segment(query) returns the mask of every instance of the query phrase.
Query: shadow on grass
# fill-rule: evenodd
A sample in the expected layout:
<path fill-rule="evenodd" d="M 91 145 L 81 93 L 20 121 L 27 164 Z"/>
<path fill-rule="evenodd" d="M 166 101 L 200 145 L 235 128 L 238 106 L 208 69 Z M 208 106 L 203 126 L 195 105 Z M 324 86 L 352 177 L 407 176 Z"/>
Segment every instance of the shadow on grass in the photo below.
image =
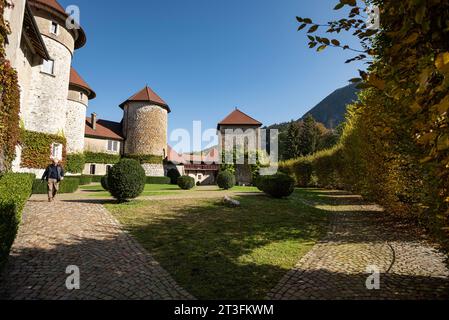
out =
<path fill-rule="evenodd" d="M 240 196 L 242 208 L 226 208 L 214 200 L 192 202 L 184 199 L 176 202 L 139 201 L 116 205 L 112 201 L 105 204 L 115 215 L 164 268 L 186 289 L 198 298 L 211 299 L 259 299 L 264 297 L 308 249 L 326 233 L 330 212 L 310 207 L 301 202 L 302 195 L 299 190 L 291 199 L 277 200 L 262 196 Z M 12 255 L 0 281 L 0 298 L 7 299 L 147 299 L 178 298 L 172 284 L 154 262 L 145 255 L 137 254 L 134 247 L 130 247 L 127 235 L 105 232 L 101 224 L 88 227 L 103 233 L 98 240 L 68 234 L 63 240 L 49 233 L 47 249 L 37 249 L 29 242 Z M 381 275 L 381 291 L 367 291 L 364 287 L 367 275 L 332 272 L 323 269 L 302 271 L 300 281 L 290 282 L 289 294 L 281 294 L 278 298 L 315 299 L 435 299 L 448 298 L 449 286 L 447 279 L 402 275 Z M 76 265 L 80 267 L 82 278 L 82 290 L 69 292 L 65 289 L 66 271 L 67 265 Z M 354 237 L 348 237 L 344 241 L 365 241 Z M 75 199 L 67 202 L 80 202 Z"/>

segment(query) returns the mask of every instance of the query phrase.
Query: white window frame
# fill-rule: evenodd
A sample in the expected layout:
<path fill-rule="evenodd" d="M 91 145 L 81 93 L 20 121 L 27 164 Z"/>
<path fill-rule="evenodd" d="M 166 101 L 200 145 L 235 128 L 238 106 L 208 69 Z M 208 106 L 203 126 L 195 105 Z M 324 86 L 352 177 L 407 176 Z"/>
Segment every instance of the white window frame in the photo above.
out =
<path fill-rule="evenodd" d="M 53 75 L 54 75 L 55 65 L 55 61 L 53 59 L 45 60 L 44 58 L 41 68 L 41 72 L 46 74 Z M 46 64 L 51 62 L 51 71 L 47 70 L 46 69 Z"/>
<path fill-rule="evenodd" d="M 54 21 L 51 21 L 50 24 L 50 33 L 54 35 L 59 35 L 59 27 L 60 27 L 58 23 Z M 53 31 L 54 27 L 57 30 Z"/>
<path fill-rule="evenodd" d="M 63 146 L 62 144 L 58 143 L 52 143 L 51 148 L 51 158 L 56 159 L 60 161 L 62 160 Z"/>
<path fill-rule="evenodd" d="M 108 152 L 118 152 L 119 150 L 119 142 L 115 140 L 108 140 L 107 144 L 107 148 Z"/>

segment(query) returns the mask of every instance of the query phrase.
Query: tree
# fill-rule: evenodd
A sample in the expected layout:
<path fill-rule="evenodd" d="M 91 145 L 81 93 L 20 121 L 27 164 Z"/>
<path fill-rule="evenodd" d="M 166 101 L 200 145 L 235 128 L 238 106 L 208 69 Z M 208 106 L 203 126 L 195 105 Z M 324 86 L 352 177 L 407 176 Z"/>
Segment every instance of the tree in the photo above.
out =
<path fill-rule="evenodd" d="M 286 136 L 284 149 L 283 152 L 283 159 L 286 160 L 292 159 L 301 156 L 300 143 L 301 128 L 298 122 L 292 121 L 289 125 Z"/>
<path fill-rule="evenodd" d="M 316 123 L 312 115 L 308 115 L 305 119 L 299 138 L 300 155 L 305 156 L 315 153 L 317 150 L 317 146 L 319 134 L 317 128 Z"/>

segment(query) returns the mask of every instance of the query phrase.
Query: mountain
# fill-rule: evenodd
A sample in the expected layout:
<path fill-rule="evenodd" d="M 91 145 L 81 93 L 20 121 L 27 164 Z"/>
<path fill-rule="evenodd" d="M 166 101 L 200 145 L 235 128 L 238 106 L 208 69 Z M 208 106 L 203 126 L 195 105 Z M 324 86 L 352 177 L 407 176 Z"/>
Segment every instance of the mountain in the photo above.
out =
<path fill-rule="evenodd" d="M 359 89 L 356 88 L 356 84 L 352 84 L 345 87 L 338 89 L 328 96 L 322 101 L 307 113 L 304 115 L 303 119 L 310 114 L 313 116 L 316 121 L 322 123 L 327 127 L 333 129 L 337 127 L 341 123 L 345 120 L 345 117 L 347 105 L 357 100 L 357 93 Z"/>
<path fill-rule="evenodd" d="M 356 88 L 356 84 L 351 84 L 347 86 L 336 90 L 314 107 L 301 118 L 298 121 L 304 120 L 307 115 L 311 114 L 317 122 L 324 124 L 328 129 L 334 129 L 345 120 L 346 106 L 357 100 L 357 94 L 359 89 Z M 291 122 L 283 122 L 285 123 L 276 124 L 269 126 L 268 129 L 277 129 L 281 132 L 286 131 L 290 123 Z"/>

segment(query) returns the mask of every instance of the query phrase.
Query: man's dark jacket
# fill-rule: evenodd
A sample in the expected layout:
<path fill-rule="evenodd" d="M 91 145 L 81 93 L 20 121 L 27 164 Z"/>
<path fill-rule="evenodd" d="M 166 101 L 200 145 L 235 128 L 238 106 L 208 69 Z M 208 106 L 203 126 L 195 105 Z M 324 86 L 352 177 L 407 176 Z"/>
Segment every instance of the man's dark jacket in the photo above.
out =
<path fill-rule="evenodd" d="M 42 180 L 56 179 L 59 183 L 61 181 L 64 176 L 64 170 L 61 165 L 56 165 L 56 166 L 52 164 L 53 165 L 48 166 L 45 171 L 42 177 Z"/>

